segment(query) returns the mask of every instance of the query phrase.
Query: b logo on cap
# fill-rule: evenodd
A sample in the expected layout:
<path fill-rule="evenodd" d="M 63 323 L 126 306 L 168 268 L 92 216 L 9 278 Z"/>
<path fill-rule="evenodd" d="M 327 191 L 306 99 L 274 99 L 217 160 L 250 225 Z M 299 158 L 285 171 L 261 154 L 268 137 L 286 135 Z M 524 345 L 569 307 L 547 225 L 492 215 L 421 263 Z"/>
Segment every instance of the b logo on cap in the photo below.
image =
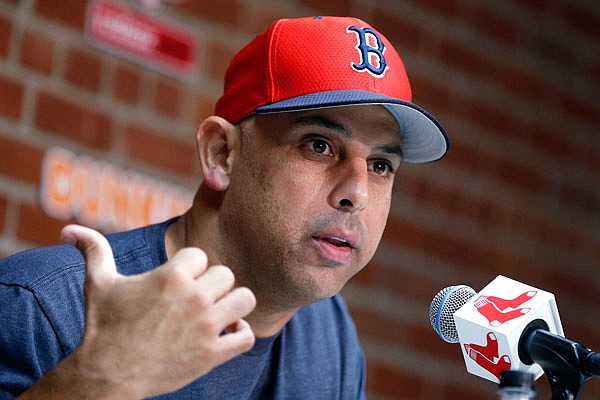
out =
<path fill-rule="evenodd" d="M 377 32 L 370 28 L 361 28 L 354 26 L 347 27 L 347 32 L 352 32 L 356 33 L 358 42 L 356 48 L 360 54 L 361 60 L 360 64 L 355 63 L 351 63 L 352 68 L 360 72 L 367 71 L 376 77 L 383 77 L 388 67 L 384 55 L 385 47 Z M 374 41 L 373 45 L 369 43 Z"/>

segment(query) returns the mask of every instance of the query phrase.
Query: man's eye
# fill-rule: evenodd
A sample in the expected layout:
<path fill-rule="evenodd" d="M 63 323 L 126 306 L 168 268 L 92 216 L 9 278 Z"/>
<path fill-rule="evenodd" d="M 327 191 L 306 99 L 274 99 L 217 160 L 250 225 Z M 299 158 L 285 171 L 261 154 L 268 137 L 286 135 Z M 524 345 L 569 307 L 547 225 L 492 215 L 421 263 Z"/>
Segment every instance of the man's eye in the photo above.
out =
<path fill-rule="evenodd" d="M 330 145 L 325 141 L 320 139 L 313 139 L 309 141 L 308 140 L 307 145 L 316 153 L 326 155 L 333 155 L 331 149 Z"/>
<path fill-rule="evenodd" d="M 381 175 L 387 175 L 395 173 L 394 169 L 392 167 L 388 162 L 382 161 L 374 161 L 372 165 L 372 169 L 376 174 Z"/>

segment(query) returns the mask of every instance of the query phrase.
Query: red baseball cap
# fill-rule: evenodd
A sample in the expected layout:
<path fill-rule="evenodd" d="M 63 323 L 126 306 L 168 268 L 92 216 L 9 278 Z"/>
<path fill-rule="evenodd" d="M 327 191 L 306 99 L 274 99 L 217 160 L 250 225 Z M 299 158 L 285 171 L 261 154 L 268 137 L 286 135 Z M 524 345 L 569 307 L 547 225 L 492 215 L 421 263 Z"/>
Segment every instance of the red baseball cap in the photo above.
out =
<path fill-rule="evenodd" d="M 449 140 L 443 128 L 427 111 L 412 103 L 412 92 L 403 62 L 389 41 L 366 22 L 356 18 L 327 16 L 276 20 L 268 30 L 258 36 L 235 55 L 225 74 L 224 93 L 216 103 L 215 114 L 235 124 L 250 115 L 364 104 L 378 104 L 383 106 L 393 115 L 399 126 L 402 138 L 403 162 L 420 163 L 439 160 L 448 152 Z"/>

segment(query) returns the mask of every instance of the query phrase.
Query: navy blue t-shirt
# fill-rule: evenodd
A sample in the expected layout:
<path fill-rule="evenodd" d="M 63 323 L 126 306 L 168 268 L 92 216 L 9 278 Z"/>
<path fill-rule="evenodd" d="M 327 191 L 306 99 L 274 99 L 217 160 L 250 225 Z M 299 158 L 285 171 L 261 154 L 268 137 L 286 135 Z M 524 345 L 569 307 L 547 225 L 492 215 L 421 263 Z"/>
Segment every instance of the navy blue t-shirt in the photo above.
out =
<path fill-rule="evenodd" d="M 301 308 L 276 336 L 257 340 L 253 349 L 215 368 L 206 375 L 176 392 L 157 398 L 166 399 L 363 399 L 365 384 L 365 361 L 354 326 L 341 295 L 336 296 Z M 73 246 L 64 245 L 25 251 L 0 261 L 0 399 L 9 399 L 24 391 L 45 374 L 79 345 L 84 333 L 85 303 L 82 290 L 85 274 L 84 259 Z M 163 264 L 167 259 L 164 244 L 165 231 L 170 221 L 126 232 L 108 235 L 119 272 L 126 275 L 142 273 Z"/>

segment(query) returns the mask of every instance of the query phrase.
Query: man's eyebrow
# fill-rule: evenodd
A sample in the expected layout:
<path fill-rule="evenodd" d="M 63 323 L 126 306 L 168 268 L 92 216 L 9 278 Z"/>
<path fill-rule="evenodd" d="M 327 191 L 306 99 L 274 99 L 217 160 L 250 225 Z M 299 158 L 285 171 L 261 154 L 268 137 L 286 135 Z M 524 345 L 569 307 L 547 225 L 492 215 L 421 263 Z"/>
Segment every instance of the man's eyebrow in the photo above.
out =
<path fill-rule="evenodd" d="M 387 146 L 382 146 L 377 148 L 378 151 L 389 154 L 399 156 L 397 157 L 403 158 L 403 153 L 401 145 L 385 145 Z"/>
<path fill-rule="evenodd" d="M 351 133 L 341 124 L 329 118 L 323 116 L 317 115 L 310 115 L 308 116 L 303 116 L 293 119 L 292 122 L 301 125 L 315 125 L 324 127 L 335 131 L 347 137 L 352 137 Z"/>

